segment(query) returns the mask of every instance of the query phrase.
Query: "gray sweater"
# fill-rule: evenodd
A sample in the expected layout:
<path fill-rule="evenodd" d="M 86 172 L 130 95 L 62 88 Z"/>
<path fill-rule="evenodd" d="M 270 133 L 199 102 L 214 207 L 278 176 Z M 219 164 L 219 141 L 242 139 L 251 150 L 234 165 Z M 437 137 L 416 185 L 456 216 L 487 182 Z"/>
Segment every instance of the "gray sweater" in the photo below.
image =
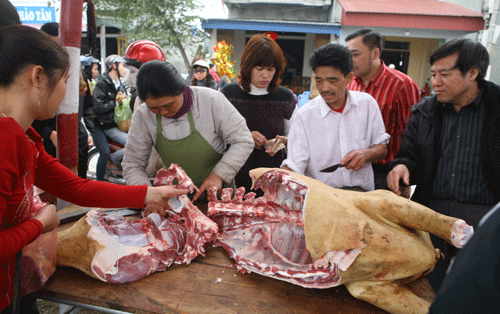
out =
<path fill-rule="evenodd" d="M 192 112 L 196 128 L 207 142 L 219 153 L 224 155 L 212 172 L 218 176 L 225 182 L 231 182 L 254 148 L 254 142 L 245 120 L 223 94 L 212 89 L 200 87 L 191 87 L 193 91 L 193 101 Z M 127 142 L 125 146 L 125 154 L 122 164 L 124 177 L 129 185 L 152 184 L 146 172 L 151 150 L 156 141 L 157 126 L 156 115 L 149 110 L 144 102 L 134 112 Z M 162 117 L 162 134 L 166 139 L 175 140 L 187 137 L 190 133 L 188 117 L 184 115 L 177 119 Z"/>

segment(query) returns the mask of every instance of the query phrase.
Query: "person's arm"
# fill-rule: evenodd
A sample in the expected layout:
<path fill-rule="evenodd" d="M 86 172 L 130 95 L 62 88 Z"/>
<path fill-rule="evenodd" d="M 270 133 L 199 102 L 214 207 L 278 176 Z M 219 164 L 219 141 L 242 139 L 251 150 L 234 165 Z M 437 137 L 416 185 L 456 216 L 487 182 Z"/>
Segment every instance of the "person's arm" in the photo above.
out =
<path fill-rule="evenodd" d="M 282 169 L 289 171 L 292 171 L 293 173 L 293 170 L 289 168 L 289 167 L 285 165 L 284 167 L 283 165 Z"/>
<path fill-rule="evenodd" d="M 26 245 L 33 241 L 45 230 L 53 229 L 58 223 L 58 217 L 55 211 L 55 206 L 51 205 L 45 207 L 41 209 L 38 215 L 31 219 L 27 219 L 15 225 L 7 225 L 7 217 L 12 217 L 13 213 L 6 211 L 11 210 L 19 210 L 16 205 L 9 204 L 9 200 L 12 200 L 13 190 L 20 177 L 18 174 L 23 173 L 27 170 L 26 165 L 22 160 L 30 154 L 23 152 L 17 155 L 19 146 L 24 146 L 25 142 L 19 142 L 16 137 L 9 133 L 1 132 L 2 136 L 6 140 L 0 148 L 1 163 L 0 164 L 0 263 L 11 259 Z"/>
<path fill-rule="evenodd" d="M 201 185 L 198 192 L 193 197 L 194 202 L 206 191 L 212 186 L 216 186 L 219 191 L 222 189 L 223 182 L 231 182 L 236 174 L 246 161 L 253 149 L 254 143 L 252 136 L 243 117 L 222 93 L 216 92 L 214 98 L 208 98 L 213 102 L 210 104 L 211 110 L 211 117 L 206 116 L 206 119 L 212 119 L 215 127 L 215 132 L 224 142 L 229 148 L 223 155 L 221 159 Z M 203 106 L 209 106 L 208 101 Z"/>
<path fill-rule="evenodd" d="M 145 185 L 123 185 L 100 181 L 94 181 L 80 178 L 69 169 L 58 162 L 58 160 L 52 157 L 45 152 L 41 152 L 37 165 L 35 177 L 35 185 L 49 193 L 64 200 L 80 206 L 109 208 L 124 207 L 143 208 L 149 204 L 154 204 L 160 206 L 165 207 L 170 198 L 188 193 L 188 189 L 178 189 L 174 186 L 165 186 L 153 187 Z"/>
<path fill-rule="evenodd" d="M 42 222 L 36 219 L 28 219 L 18 224 L 10 227 L 9 227 L 0 231 L 0 263 L 4 262 L 15 257 L 16 253 L 22 249 L 25 246 L 33 241 L 42 233 L 43 227 Z M 3 207 L 2 211 L 6 209 Z"/>
<path fill-rule="evenodd" d="M 359 138 L 365 138 L 369 139 L 368 147 L 358 146 L 359 148 L 348 153 L 342 158 L 341 163 L 346 169 L 350 169 L 357 171 L 364 167 L 366 163 L 374 162 L 384 158 L 387 153 L 387 143 L 389 142 L 390 136 L 386 131 L 381 112 L 377 103 L 373 97 L 367 94 L 367 110 L 368 117 L 365 128 L 365 134 L 359 134 Z"/>
<path fill-rule="evenodd" d="M 58 148 L 57 147 L 57 133 L 54 129 L 54 131 L 51 131 L 49 137 L 50 141 L 53 143 L 54 147 Z"/>
<path fill-rule="evenodd" d="M 212 107 L 212 118 L 214 121 L 215 131 L 223 140 L 229 148 L 215 167 L 212 172 L 219 177 L 225 182 L 231 182 L 236 174 L 246 161 L 253 150 L 254 142 L 245 120 L 232 104 L 231 104 L 223 94 L 217 92 L 217 96 L 214 100 L 215 102 Z"/>
<path fill-rule="evenodd" d="M 403 188 L 399 183 L 403 183 L 408 186 L 411 184 L 412 178 L 417 178 L 419 170 L 417 166 L 418 159 L 417 155 L 418 145 L 416 140 L 418 135 L 418 115 L 413 114 L 410 119 L 403 134 L 402 141 L 396 158 L 388 164 L 388 170 L 389 172 L 387 177 L 388 187 L 394 192 L 399 195 L 407 194 L 407 187 Z"/>
<path fill-rule="evenodd" d="M 123 172 L 123 176 L 128 185 L 143 185 L 141 184 L 152 185 L 146 170 L 148 166 L 149 160 L 154 143 L 153 139 L 156 135 L 156 133 L 152 134 L 148 125 L 149 124 L 156 126 L 156 121 L 149 116 L 145 105 L 141 105 L 132 116 L 131 127 L 129 130 L 128 135 L 127 142 L 125 146 L 125 154 L 122 162 Z"/>
<path fill-rule="evenodd" d="M 288 154 L 286 159 L 282 163 L 280 167 L 300 174 L 304 174 L 308 164 L 310 156 L 310 151 L 309 146 L 307 141 L 306 130 L 302 120 L 301 120 L 299 115 L 293 120 L 288 138 Z"/>

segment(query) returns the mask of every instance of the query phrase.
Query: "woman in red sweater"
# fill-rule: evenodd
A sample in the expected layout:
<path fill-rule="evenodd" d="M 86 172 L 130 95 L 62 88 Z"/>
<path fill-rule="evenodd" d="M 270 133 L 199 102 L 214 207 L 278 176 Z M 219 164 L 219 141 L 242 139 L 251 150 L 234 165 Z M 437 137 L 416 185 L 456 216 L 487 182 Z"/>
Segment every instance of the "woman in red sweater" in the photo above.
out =
<path fill-rule="evenodd" d="M 0 235 L 0 311 L 9 306 L 13 297 L 14 265 L 16 253 L 43 233 L 54 229 L 60 222 L 54 205 L 46 205 L 33 218 L 28 218 L 33 208 L 34 185 L 57 197 L 81 206 L 94 207 L 132 207 L 141 208 L 148 204 L 167 206 L 168 199 L 189 192 L 172 186 L 153 187 L 143 186 L 125 186 L 83 179 L 62 165 L 54 158 L 45 152 L 41 138 L 30 126 L 35 119 L 44 120 L 53 117 L 65 96 L 69 67 L 69 56 L 65 49 L 48 36 L 37 29 L 25 26 L 11 26 L 0 30 Z"/>

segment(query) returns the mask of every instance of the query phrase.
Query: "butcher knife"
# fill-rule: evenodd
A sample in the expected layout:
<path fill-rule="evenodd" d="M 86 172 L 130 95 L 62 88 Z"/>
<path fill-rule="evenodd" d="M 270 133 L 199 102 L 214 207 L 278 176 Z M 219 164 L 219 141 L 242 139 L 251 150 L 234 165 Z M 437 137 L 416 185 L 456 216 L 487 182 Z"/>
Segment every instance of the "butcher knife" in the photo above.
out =
<path fill-rule="evenodd" d="M 332 173 L 333 172 L 339 168 L 340 167 L 344 167 L 343 165 L 339 164 L 335 164 L 335 165 L 327 167 L 327 168 L 320 170 L 320 172 Z"/>

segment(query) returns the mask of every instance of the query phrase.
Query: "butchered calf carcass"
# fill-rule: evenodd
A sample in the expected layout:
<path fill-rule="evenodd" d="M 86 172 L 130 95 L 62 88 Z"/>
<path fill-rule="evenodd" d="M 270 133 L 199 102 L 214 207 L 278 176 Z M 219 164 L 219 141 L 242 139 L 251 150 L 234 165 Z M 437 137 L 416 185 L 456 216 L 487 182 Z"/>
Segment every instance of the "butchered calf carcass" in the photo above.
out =
<path fill-rule="evenodd" d="M 191 202 L 186 195 L 169 200 L 169 206 L 174 210 L 168 212 L 166 218 L 156 214 L 152 214 L 145 218 L 133 221 L 116 214 L 108 215 L 97 210 L 91 210 L 71 227 L 58 233 L 57 252 L 57 263 L 61 266 L 70 266 L 81 270 L 91 276 L 110 283 L 123 283 L 138 280 L 156 271 L 163 271 L 172 264 L 188 264 L 199 254 L 204 255 L 205 246 L 209 245 L 215 240 L 218 229 L 216 224 L 208 218 L 195 206 Z M 173 183 L 174 179 L 178 179 L 178 187 L 192 190 L 196 188 L 181 168 L 174 164 L 168 169 L 159 171 L 153 185 L 169 185 Z"/>
<path fill-rule="evenodd" d="M 391 313 L 427 313 L 430 303 L 414 294 L 402 284 L 417 279 L 431 270 L 442 254 L 432 246 L 428 232 L 440 236 L 457 247 L 463 246 L 473 234 L 473 229 L 462 220 L 442 215 L 389 191 L 379 190 L 365 193 L 335 189 L 308 177 L 280 169 L 259 168 L 250 171 L 255 187 L 263 190 L 265 195 L 257 199 L 252 192 L 244 196 L 244 189 L 239 189 L 231 200 L 231 190 L 224 190 L 219 201 L 214 190 L 210 190 L 208 215 L 219 225 L 219 236 L 216 244 L 225 248 L 242 272 L 250 271 L 310 288 L 327 288 L 344 284 L 353 296 L 373 304 Z"/>

